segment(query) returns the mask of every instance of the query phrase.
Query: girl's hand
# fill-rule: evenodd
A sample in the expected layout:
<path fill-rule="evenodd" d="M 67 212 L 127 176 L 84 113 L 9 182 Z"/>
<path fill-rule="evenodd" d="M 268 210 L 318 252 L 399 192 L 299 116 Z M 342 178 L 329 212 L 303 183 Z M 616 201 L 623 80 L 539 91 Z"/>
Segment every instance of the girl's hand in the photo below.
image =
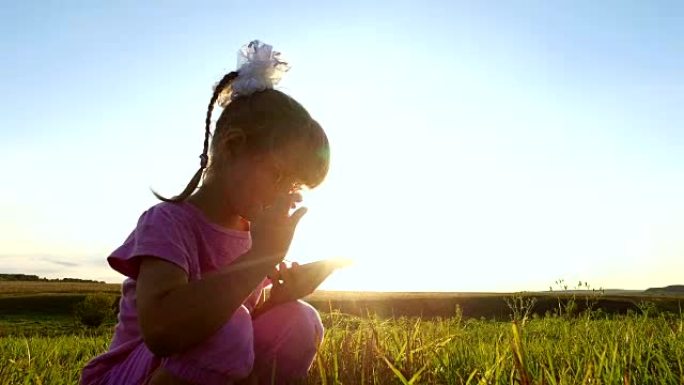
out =
<path fill-rule="evenodd" d="M 297 193 L 289 193 L 283 195 L 276 200 L 275 204 L 264 209 L 259 216 L 252 221 L 250 230 L 252 239 L 252 247 L 250 251 L 259 259 L 275 264 L 281 261 L 285 256 L 291 243 L 296 226 L 307 210 L 305 207 L 298 208 L 291 216 L 288 211 L 295 207 L 296 203 L 301 201 L 301 195 Z"/>
<path fill-rule="evenodd" d="M 320 272 L 301 268 L 299 264 L 294 261 L 289 269 L 283 261 L 269 276 L 271 278 L 272 284 L 268 301 L 273 306 L 300 299 L 312 293 L 322 281 L 320 278 Z"/>
<path fill-rule="evenodd" d="M 273 270 L 269 277 L 273 283 L 270 292 L 270 298 L 255 308 L 251 316 L 255 319 L 275 306 L 300 299 L 310 294 L 336 269 L 350 265 L 352 261 L 343 259 L 330 259 L 299 265 L 295 261 L 289 269 L 282 261 L 278 268 Z"/>
<path fill-rule="evenodd" d="M 348 266 L 352 264 L 351 260 L 345 259 L 335 258 L 308 263 L 303 265 L 293 262 L 290 268 L 281 262 L 278 269 L 275 269 L 269 276 L 272 282 L 271 295 L 269 300 L 278 304 L 299 299 L 311 294 L 325 279 L 337 269 Z"/>

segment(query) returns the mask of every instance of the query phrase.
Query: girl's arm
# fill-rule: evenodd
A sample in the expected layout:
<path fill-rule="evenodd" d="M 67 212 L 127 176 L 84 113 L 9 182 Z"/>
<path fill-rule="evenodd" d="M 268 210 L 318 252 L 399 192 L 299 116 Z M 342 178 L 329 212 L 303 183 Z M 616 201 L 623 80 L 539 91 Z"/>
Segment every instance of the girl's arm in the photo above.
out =
<path fill-rule="evenodd" d="M 157 258 L 143 256 L 138 273 L 136 287 L 138 319 L 142 335 L 148 348 L 158 356 L 167 356 L 184 351 L 208 338 L 222 327 L 263 279 L 286 254 L 298 222 L 306 212 L 306 208 L 300 208 L 290 215 L 289 211 L 297 195 L 287 193 L 280 197 L 273 206 L 263 211 L 251 224 L 252 247 L 249 251 L 224 268 L 193 281 L 189 281 L 186 272 L 172 263 Z"/>
<path fill-rule="evenodd" d="M 142 257 L 136 287 L 137 307 L 142 336 L 149 349 L 156 355 L 162 357 L 171 355 L 184 351 L 209 337 L 222 327 L 273 267 L 274 261 L 252 262 L 258 260 L 249 251 L 229 266 L 195 281 L 189 281 L 186 273 L 180 267 L 155 257 Z"/>

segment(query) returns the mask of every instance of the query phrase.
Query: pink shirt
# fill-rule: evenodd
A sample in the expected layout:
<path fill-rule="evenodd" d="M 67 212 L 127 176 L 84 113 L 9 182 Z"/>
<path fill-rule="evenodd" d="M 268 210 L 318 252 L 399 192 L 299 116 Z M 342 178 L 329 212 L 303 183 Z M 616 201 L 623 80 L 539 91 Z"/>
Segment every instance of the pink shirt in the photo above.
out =
<path fill-rule="evenodd" d="M 248 231 L 233 230 L 222 227 L 208 221 L 202 212 L 190 203 L 172 203 L 162 202 L 152 207 L 142 214 L 135 229 L 121 246 L 116 249 L 107 259 L 113 269 L 128 277 L 123 284 L 118 321 L 110 348 L 111 351 L 128 342 L 142 338 L 138 324 L 136 305 L 136 280 L 139 272 L 140 256 L 153 256 L 175 264 L 186 272 L 189 280 L 198 280 L 205 274 L 227 265 L 251 248 L 251 237 Z M 266 282 L 265 280 L 244 303 L 250 311 L 254 307 Z"/>

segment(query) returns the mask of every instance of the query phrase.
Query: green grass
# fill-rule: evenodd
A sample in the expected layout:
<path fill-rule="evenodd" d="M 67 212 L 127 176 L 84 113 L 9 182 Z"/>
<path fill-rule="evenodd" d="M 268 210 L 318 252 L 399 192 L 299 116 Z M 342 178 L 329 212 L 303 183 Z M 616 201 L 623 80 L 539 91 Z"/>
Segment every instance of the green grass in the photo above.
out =
<path fill-rule="evenodd" d="M 610 316 L 602 313 L 590 313 L 572 317 L 536 317 L 515 323 L 461 318 L 458 313 L 453 317 L 441 319 L 400 318 L 392 319 L 362 318 L 335 313 L 322 315 L 327 328 L 324 341 L 306 384 L 610 384 L 684 384 L 684 318 L 681 314 L 663 313 L 648 316 L 635 314 Z M 39 320 L 46 330 L 56 328 L 61 331 L 45 335 L 35 331 L 36 324 L 21 324 L 32 320 L 3 319 L 0 326 L 5 328 L 5 336 L 0 339 L 0 384 L 75 384 L 81 369 L 89 359 L 106 350 L 111 337 L 111 324 L 92 330 L 84 330 L 65 318 Z"/>
<path fill-rule="evenodd" d="M 351 321 L 341 317 L 328 332 L 318 359 L 318 372 L 308 382 L 314 384 L 407 383 L 448 384 L 510 384 L 514 383 L 555 384 L 684 384 L 684 338 L 681 316 L 661 315 L 656 317 L 624 316 L 596 319 L 586 315 L 578 318 L 553 317 L 530 320 L 523 326 L 519 323 L 474 320 L 464 321 L 457 317 L 439 321 L 423 321 L 419 319 L 404 319 L 385 321 Z"/>

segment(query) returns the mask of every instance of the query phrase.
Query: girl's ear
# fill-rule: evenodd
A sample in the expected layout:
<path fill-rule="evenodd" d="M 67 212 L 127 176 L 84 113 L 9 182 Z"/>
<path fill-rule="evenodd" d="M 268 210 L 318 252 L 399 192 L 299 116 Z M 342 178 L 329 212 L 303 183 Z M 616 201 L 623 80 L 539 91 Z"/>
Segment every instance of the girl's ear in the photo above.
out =
<path fill-rule="evenodd" d="M 241 154 L 244 149 L 246 142 L 246 136 L 243 130 L 238 129 L 229 130 L 225 135 L 221 136 L 220 141 L 216 147 L 221 152 L 222 153 L 218 156 L 224 160 L 232 160 L 237 156 Z"/>

